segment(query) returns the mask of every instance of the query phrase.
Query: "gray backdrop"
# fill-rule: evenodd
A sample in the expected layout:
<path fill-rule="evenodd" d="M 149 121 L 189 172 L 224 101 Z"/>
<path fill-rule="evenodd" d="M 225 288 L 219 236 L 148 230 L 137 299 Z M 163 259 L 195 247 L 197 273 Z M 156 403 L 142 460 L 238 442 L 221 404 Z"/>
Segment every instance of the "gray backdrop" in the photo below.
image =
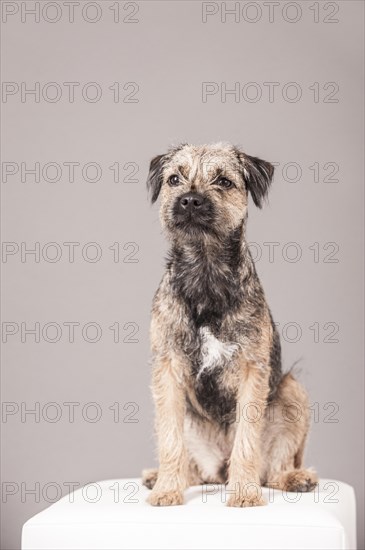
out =
<path fill-rule="evenodd" d="M 145 183 L 150 157 L 181 141 L 201 143 L 225 140 L 241 145 L 246 152 L 278 163 L 269 203 L 261 212 L 251 203 L 248 235 L 266 293 L 282 336 L 285 367 L 300 359 L 301 378 L 310 393 L 313 421 L 306 462 L 316 467 L 320 475 L 345 481 L 355 486 L 358 505 L 359 548 L 363 548 L 363 295 L 363 174 L 362 170 L 363 84 L 362 60 L 363 3 L 359 1 L 333 2 L 236 2 L 162 1 L 112 2 L 102 0 L 71 5 L 64 2 L 2 2 L 3 149 L 2 154 L 3 231 L 3 308 L 2 427 L 3 549 L 19 548 L 21 524 L 75 484 L 139 475 L 141 468 L 154 465 L 153 410 L 149 389 L 150 374 L 148 332 L 150 303 L 164 269 L 166 246 L 158 221 L 158 208 L 147 203 Z"/>

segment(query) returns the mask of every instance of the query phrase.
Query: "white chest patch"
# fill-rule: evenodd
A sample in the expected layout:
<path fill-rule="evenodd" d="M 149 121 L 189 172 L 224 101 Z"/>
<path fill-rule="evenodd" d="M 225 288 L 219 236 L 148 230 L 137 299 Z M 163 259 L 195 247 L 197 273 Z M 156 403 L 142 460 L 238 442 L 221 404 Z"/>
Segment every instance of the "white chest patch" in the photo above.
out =
<path fill-rule="evenodd" d="M 211 371 L 225 361 L 231 359 L 232 357 L 239 347 L 238 344 L 223 342 L 216 338 L 212 333 L 208 327 L 203 327 L 199 330 L 202 344 L 200 349 L 201 361 L 201 366 L 198 373 L 198 377 L 205 371 Z"/>

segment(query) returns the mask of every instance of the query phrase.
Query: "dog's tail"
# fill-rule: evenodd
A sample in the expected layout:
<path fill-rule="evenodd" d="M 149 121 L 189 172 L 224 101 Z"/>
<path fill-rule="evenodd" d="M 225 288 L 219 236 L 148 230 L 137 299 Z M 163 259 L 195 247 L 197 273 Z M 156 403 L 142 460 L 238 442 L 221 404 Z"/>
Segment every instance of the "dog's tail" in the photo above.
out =
<path fill-rule="evenodd" d="M 283 371 L 283 377 L 287 376 L 288 375 L 294 375 L 292 376 L 296 378 L 298 377 L 299 378 L 302 372 L 301 368 L 299 367 L 298 369 L 298 364 L 303 360 L 303 356 L 295 361 L 294 362 L 289 368 L 288 370 Z"/>

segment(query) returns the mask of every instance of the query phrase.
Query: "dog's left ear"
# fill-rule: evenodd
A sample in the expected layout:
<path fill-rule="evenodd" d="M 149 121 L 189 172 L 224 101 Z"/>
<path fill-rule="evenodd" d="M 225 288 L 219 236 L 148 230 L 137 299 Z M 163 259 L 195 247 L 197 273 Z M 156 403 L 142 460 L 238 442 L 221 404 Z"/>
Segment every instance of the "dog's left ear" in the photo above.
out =
<path fill-rule="evenodd" d="M 243 164 L 243 174 L 247 189 L 251 194 L 254 203 L 257 207 L 262 208 L 263 202 L 266 198 L 273 178 L 274 170 L 274 166 L 270 163 L 259 158 L 250 156 L 245 154 L 241 155 L 241 160 Z"/>
<path fill-rule="evenodd" d="M 151 194 L 151 200 L 153 204 L 156 201 L 159 195 L 161 189 L 162 183 L 162 171 L 164 162 L 166 155 L 158 155 L 152 159 L 150 165 L 149 172 L 147 180 L 147 187 Z"/>

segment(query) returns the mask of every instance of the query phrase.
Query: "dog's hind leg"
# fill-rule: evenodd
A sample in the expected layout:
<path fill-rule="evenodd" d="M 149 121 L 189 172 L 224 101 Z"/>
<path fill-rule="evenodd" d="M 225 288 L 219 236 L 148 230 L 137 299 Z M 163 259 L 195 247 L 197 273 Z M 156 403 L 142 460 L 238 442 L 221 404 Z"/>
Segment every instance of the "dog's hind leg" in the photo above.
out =
<path fill-rule="evenodd" d="M 287 491 L 300 492 L 307 492 L 313 490 L 318 482 L 317 474 L 311 469 L 302 469 L 302 464 L 305 444 L 310 422 L 307 395 L 302 386 L 288 373 L 283 378 L 279 386 L 277 395 L 274 400 L 268 407 L 266 413 L 266 423 L 262 439 L 263 461 L 263 468 L 261 474 L 261 480 L 266 486 Z"/>
<path fill-rule="evenodd" d="M 158 471 L 157 467 L 152 469 L 144 469 L 142 472 L 142 484 L 148 488 L 148 489 L 152 489 L 154 486 L 157 480 L 158 475 Z"/>

